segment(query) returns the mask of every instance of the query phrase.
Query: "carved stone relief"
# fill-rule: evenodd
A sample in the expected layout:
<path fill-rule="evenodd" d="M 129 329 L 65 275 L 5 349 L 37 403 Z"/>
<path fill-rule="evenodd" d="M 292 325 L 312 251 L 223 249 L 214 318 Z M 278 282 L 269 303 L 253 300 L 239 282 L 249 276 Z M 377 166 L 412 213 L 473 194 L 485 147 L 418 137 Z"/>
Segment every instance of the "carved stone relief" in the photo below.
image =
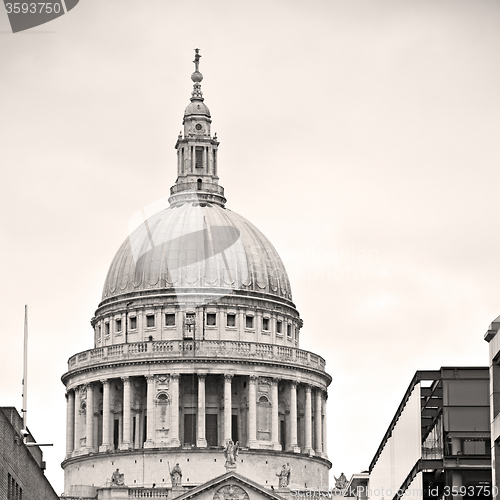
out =
<path fill-rule="evenodd" d="M 218 489 L 214 495 L 213 500 L 249 500 L 249 495 L 244 489 L 237 485 L 229 484 Z"/>

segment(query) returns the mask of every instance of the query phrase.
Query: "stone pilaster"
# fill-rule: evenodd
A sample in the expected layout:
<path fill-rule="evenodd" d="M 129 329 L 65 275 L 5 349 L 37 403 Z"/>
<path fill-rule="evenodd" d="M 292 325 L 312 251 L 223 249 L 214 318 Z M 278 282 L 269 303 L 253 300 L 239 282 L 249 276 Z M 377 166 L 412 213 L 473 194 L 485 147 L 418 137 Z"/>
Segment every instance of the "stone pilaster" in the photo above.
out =
<path fill-rule="evenodd" d="M 74 449 L 75 437 L 75 394 L 73 390 L 68 390 L 66 394 L 67 403 L 66 426 L 66 458 L 70 457 Z"/>
<path fill-rule="evenodd" d="M 275 450 L 281 450 L 281 446 L 279 442 L 279 413 L 278 388 L 279 378 L 273 378 L 271 382 L 271 439 L 272 445 Z"/>
<path fill-rule="evenodd" d="M 89 383 L 86 387 L 87 398 L 86 407 L 86 449 L 87 453 L 91 453 L 95 451 L 94 446 L 94 383 Z"/>
<path fill-rule="evenodd" d="M 132 439 L 131 432 L 131 382 L 129 377 L 122 377 L 123 385 L 123 438 L 119 449 L 125 450 L 131 448 Z"/>
<path fill-rule="evenodd" d="M 154 400 L 155 380 L 153 375 L 146 376 L 147 384 L 147 420 L 146 437 L 146 441 L 143 446 L 146 448 L 150 448 L 154 447 Z"/>
<path fill-rule="evenodd" d="M 171 393 L 172 397 L 171 410 L 171 446 L 176 447 L 180 446 L 179 433 L 179 384 L 180 374 L 171 374 Z"/>
<path fill-rule="evenodd" d="M 103 414 L 102 419 L 103 423 L 102 444 L 99 448 L 99 452 L 105 452 L 112 449 L 111 440 L 111 424 L 110 401 L 110 381 L 106 379 L 101 381 L 103 388 Z"/>
<path fill-rule="evenodd" d="M 198 403 L 197 426 L 197 447 L 207 447 L 207 443 L 205 433 L 205 384 L 206 374 L 198 374 Z"/>
<path fill-rule="evenodd" d="M 328 398 L 326 390 L 324 394 L 323 407 L 323 458 L 327 458 L 328 454 L 327 453 L 327 400 Z"/>
<path fill-rule="evenodd" d="M 248 446 L 251 448 L 256 447 L 257 441 L 257 431 L 256 433 L 257 425 L 256 392 L 257 376 L 253 375 L 249 377 L 249 398 L 248 405 L 249 403 L 248 420 Z"/>
<path fill-rule="evenodd" d="M 311 387 L 308 383 L 305 386 L 305 440 L 305 453 L 314 454 L 312 447 L 312 408 L 311 391 Z"/>
<path fill-rule="evenodd" d="M 297 410 L 297 382 L 293 380 L 290 383 L 290 442 L 287 451 L 291 451 L 297 453 L 301 452 L 298 446 L 298 438 L 297 425 L 298 421 Z"/>
<path fill-rule="evenodd" d="M 323 451 L 322 438 L 322 397 L 321 390 L 318 388 L 315 393 L 315 442 L 315 452 L 317 456 L 321 456 Z"/>
<path fill-rule="evenodd" d="M 224 377 L 224 444 L 231 440 L 231 426 L 232 404 L 232 381 L 233 375 L 229 374 L 225 374 Z"/>
<path fill-rule="evenodd" d="M 79 386 L 74 389 L 75 398 L 74 411 L 74 448 L 73 446 L 74 453 L 78 452 L 80 449 L 81 425 L 80 413 L 81 395 L 81 391 L 80 393 L 81 388 Z"/>

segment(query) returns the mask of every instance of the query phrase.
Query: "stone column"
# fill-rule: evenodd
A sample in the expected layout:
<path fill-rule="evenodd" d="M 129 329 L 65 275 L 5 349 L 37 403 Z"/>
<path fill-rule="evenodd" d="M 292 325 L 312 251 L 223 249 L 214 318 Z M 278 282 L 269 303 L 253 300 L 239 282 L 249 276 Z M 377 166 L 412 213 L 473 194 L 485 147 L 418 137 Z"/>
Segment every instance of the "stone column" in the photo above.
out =
<path fill-rule="evenodd" d="M 79 451 L 80 447 L 80 439 L 81 435 L 80 422 L 80 416 L 81 394 L 81 387 L 75 387 L 74 391 L 75 395 L 74 414 L 74 452 Z"/>
<path fill-rule="evenodd" d="M 293 380 L 290 383 L 290 441 L 288 451 L 296 452 L 296 453 L 300 452 L 300 448 L 298 446 L 297 421 L 297 382 Z"/>
<path fill-rule="evenodd" d="M 205 382 L 206 374 L 198 373 L 198 403 L 197 426 L 197 447 L 207 447 L 207 443 L 205 433 Z"/>
<path fill-rule="evenodd" d="M 67 404 L 66 427 L 66 457 L 69 458 L 74 450 L 75 434 L 75 394 L 73 390 L 68 390 L 66 394 Z"/>
<path fill-rule="evenodd" d="M 171 374 L 171 392 L 172 396 L 171 411 L 171 446 L 176 447 L 180 446 L 179 433 L 179 384 L 180 374 Z"/>
<path fill-rule="evenodd" d="M 143 446 L 146 448 L 150 448 L 154 447 L 154 375 L 146 375 L 147 385 L 147 420 L 146 437 L 146 441 Z"/>
<path fill-rule="evenodd" d="M 232 381 L 233 375 L 229 374 L 225 374 L 224 377 L 224 445 L 231 439 L 231 426 L 232 404 Z"/>
<path fill-rule="evenodd" d="M 323 454 L 324 458 L 327 458 L 327 405 L 327 394 L 326 390 L 324 394 L 323 411 Z"/>
<path fill-rule="evenodd" d="M 255 447 L 257 442 L 256 435 L 257 422 L 256 403 L 256 392 L 257 376 L 253 375 L 249 377 L 249 396 L 248 427 L 248 447 Z"/>
<path fill-rule="evenodd" d="M 305 453 L 313 454 L 312 445 L 312 410 L 311 391 L 311 387 L 308 383 L 305 386 L 305 449 Z"/>
<path fill-rule="evenodd" d="M 125 450 L 131 448 L 132 437 L 131 434 L 131 382 L 129 377 L 122 377 L 123 385 L 123 438 L 119 449 Z"/>
<path fill-rule="evenodd" d="M 134 440 L 135 438 L 134 448 L 136 449 L 140 449 L 141 447 L 141 431 L 140 433 L 141 426 L 140 424 L 142 412 L 136 410 L 135 414 L 136 424 L 135 431 L 135 435 Z"/>
<path fill-rule="evenodd" d="M 86 411 L 86 449 L 88 453 L 94 452 L 94 389 L 94 385 L 90 382 L 86 387 L 87 398 Z"/>
<path fill-rule="evenodd" d="M 279 415 L 278 392 L 278 388 L 279 378 L 273 378 L 271 382 L 271 439 L 272 445 L 275 450 L 281 450 L 281 446 L 279 443 Z"/>
<path fill-rule="evenodd" d="M 111 426 L 110 417 L 111 419 L 110 410 L 110 387 L 109 380 L 101 380 L 103 388 L 103 414 L 102 419 L 103 423 L 102 444 L 99 449 L 100 452 L 105 452 L 111 449 Z"/>
<path fill-rule="evenodd" d="M 323 451 L 322 440 L 322 396 L 321 391 L 318 387 L 315 393 L 315 432 L 316 438 L 315 449 L 316 455 L 321 456 Z"/>

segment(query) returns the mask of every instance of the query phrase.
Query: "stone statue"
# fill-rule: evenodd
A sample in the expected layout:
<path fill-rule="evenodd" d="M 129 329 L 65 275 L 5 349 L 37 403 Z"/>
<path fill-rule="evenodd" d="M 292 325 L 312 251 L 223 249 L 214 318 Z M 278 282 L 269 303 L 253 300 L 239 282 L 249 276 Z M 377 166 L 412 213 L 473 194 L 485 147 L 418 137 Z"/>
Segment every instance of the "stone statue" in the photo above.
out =
<path fill-rule="evenodd" d="M 347 479 L 343 472 L 342 472 L 340 476 L 338 478 L 334 476 L 335 482 L 335 489 L 339 490 L 343 490 L 347 487 L 348 483 Z"/>
<path fill-rule="evenodd" d="M 235 445 L 232 440 L 229 440 L 226 445 L 224 452 L 226 459 L 226 466 L 235 464 L 238 456 L 239 450 L 239 441 L 238 443 L 237 441 Z"/>
<path fill-rule="evenodd" d="M 200 53 L 199 55 L 199 50 L 197 47 L 195 50 L 195 58 L 193 62 L 194 62 L 195 66 L 195 71 L 198 72 L 199 70 L 199 61 L 201 57 Z"/>
<path fill-rule="evenodd" d="M 124 486 L 124 474 L 119 472 L 119 471 L 118 467 L 113 473 L 111 479 L 111 485 L 114 486 Z"/>
<path fill-rule="evenodd" d="M 170 473 L 171 477 L 172 486 L 181 486 L 182 478 L 182 472 L 178 462 L 176 465 L 175 465 Z"/>
<path fill-rule="evenodd" d="M 290 484 L 291 469 L 284 464 L 281 469 L 279 473 L 276 473 L 279 479 L 279 488 L 285 488 Z"/>

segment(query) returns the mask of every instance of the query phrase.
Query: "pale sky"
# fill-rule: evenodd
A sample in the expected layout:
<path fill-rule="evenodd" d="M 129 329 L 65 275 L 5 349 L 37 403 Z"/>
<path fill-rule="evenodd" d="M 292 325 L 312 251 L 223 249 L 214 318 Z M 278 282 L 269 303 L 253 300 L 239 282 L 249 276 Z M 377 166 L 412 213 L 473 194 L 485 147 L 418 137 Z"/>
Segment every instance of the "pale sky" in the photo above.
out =
<path fill-rule="evenodd" d="M 488 349 L 482 337 L 500 309 L 496 278 L 500 275 L 498 209 L 500 178 L 500 3 L 496 0 L 366 0 L 252 1 L 82 0 L 71 12 L 48 24 L 12 35 L 4 8 L 0 6 L 1 219 L 3 348 L 0 353 L 0 405 L 21 407 L 23 304 L 29 304 L 29 427 L 39 442 L 54 442 L 54 448 L 44 448 L 48 477 L 59 494 L 63 489 L 62 462 L 65 448 L 65 397 L 61 377 L 72 354 L 94 347 L 90 320 L 99 302 L 107 268 L 127 233 L 128 221 L 137 210 L 167 195 L 176 175 L 175 143 L 192 88 L 193 48 L 201 48 L 202 89 L 219 139 L 219 175 L 228 200 L 227 207 L 249 219 L 273 242 L 289 271 L 294 301 L 304 321 L 300 347 L 324 356 L 333 381 L 329 389 L 328 451 L 335 476 L 366 470 L 415 371 L 446 366 L 486 366 Z"/>

